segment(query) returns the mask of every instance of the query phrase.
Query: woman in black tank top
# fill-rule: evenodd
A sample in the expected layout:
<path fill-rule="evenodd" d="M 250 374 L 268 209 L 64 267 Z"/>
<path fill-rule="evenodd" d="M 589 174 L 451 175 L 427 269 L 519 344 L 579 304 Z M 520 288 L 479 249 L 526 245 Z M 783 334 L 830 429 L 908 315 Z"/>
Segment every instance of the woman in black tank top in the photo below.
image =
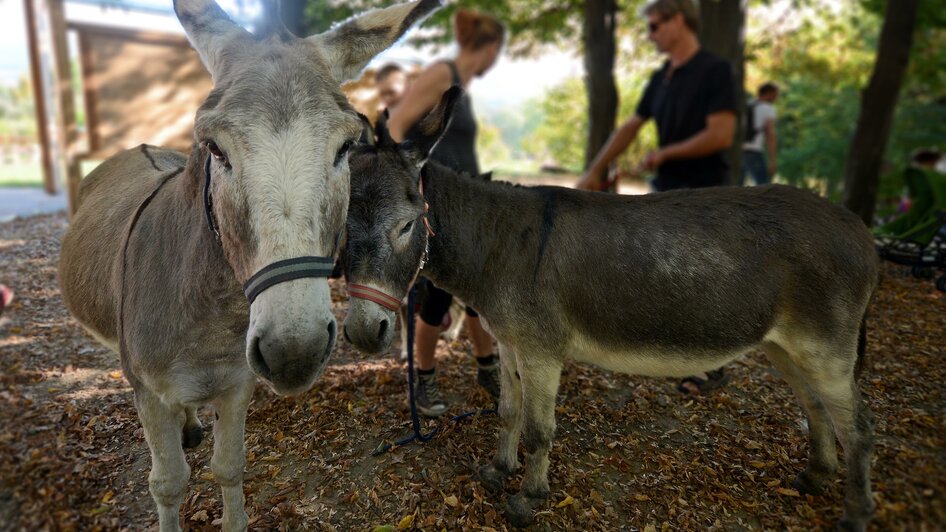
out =
<path fill-rule="evenodd" d="M 455 59 L 436 62 L 425 69 L 412 84 L 390 116 L 387 125 L 394 140 L 401 141 L 408 130 L 431 110 L 440 100 L 443 93 L 453 85 L 458 85 L 467 90 L 472 78 L 482 76 L 493 66 L 500 52 L 504 37 L 504 28 L 495 17 L 462 8 L 456 12 L 454 21 L 456 38 L 459 45 L 459 52 Z M 452 296 L 427 282 L 427 288 L 421 302 L 420 318 L 417 322 L 415 331 L 418 374 L 416 396 L 418 410 L 430 417 L 439 416 L 447 410 L 447 405 L 436 384 L 434 356 L 443 321 L 452 301 Z M 479 175 L 475 146 L 477 127 L 469 95 L 465 92 L 454 111 L 452 122 L 431 155 L 432 159 L 459 172 L 474 177 Z M 467 307 L 466 327 L 474 346 L 474 354 L 478 363 L 477 382 L 498 400 L 499 392 L 499 366 L 497 357 L 493 353 L 492 337 L 484 330 L 476 313 Z"/>

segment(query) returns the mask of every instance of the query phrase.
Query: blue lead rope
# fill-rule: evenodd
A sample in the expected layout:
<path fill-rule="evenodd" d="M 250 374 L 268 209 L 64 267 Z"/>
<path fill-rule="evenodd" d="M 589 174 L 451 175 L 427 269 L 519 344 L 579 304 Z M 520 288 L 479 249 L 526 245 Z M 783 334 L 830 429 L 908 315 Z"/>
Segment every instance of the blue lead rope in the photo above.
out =
<path fill-rule="evenodd" d="M 421 432 L 420 421 L 416 406 L 414 380 L 415 382 L 414 361 L 414 308 L 415 290 L 413 285 L 408 293 L 406 318 L 407 336 L 407 347 L 409 398 L 410 408 L 413 430 L 413 434 L 393 443 L 384 441 L 372 452 L 372 456 L 378 456 L 387 452 L 398 446 L 406 445 L 414 441 L 425 443 L 431 440 L 439 431 L 440 427 L 436 427 L 427 434 Z M 457 422 L 463 419 L 479 414 L 497 414 L 497 409 L 482 409 L 464 413 L 453 417 L 451 421 Z"/>

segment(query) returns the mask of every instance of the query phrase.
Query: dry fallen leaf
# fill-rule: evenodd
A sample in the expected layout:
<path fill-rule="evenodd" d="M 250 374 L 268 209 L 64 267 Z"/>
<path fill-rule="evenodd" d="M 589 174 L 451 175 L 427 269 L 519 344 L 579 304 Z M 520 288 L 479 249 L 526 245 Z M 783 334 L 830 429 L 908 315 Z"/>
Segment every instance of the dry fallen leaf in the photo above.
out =
<path fill-rule="evenodd" d="M 398 530 L 404 530 L 410 528 L 413 524 L 415 518 L 415 514 L 410 514 L 403 517 L 398 524 L 397 527 Z"/>
<path fill-rule="evenodd" d="M 562 508 L 566 506 L 568 506 L 574 503 L 575 501 L 572 496 L 568 495 L 564 499 L 557 504 L 556 503 L 556 508 Z"/>

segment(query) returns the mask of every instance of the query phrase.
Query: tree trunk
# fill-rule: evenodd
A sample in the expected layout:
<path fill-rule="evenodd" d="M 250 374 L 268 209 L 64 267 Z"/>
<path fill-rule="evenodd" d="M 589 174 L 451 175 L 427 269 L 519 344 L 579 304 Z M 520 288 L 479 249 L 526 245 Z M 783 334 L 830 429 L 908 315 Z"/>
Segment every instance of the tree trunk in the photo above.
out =
<path fill-rule="evenodd" d="M 737 110 L 737 117 L 735 137 L 732 147 L 728 150 L 727 159 L 730 166 L 730 184 L 738 184 L 742 171 L 742 148 L 744 136 L 744 117 L 746 104 L 744 96 L 744 40 L 746 12 L 746 0 L 701 0 L 700 5 L 701 31 L 700 40 L 704 48 L 729 61 L 732 66 Z"/>
<path fill-rule="evenodd" d="M 290 32 L 299 37 L 307 37 L 307 31 L 304 14 L 306 4 L 306 0 L 278 0 L 279 11 L 278 16 L 282 21 Z M 274 5 L 278 2 L 268 2 L 264 1 L 262 5 L 272 4 Z"/>
<path fill-rule="evenodd" d="M 843 205 L 861 217 L 867 226 L 871 226 L 875 207 L 880 168 L 892 126 L 894 111 L 910 56 L 920 0 L 888 0 L 874 68 L 870 81 L 862 96 L 860 113 L 846 162 L 844 181 Z"/>
<path fill-rule="evenodd" d="M 615 46 L 615 20 L 617 9 L 616 0 L 585 0 L 585 6 L 583 30 L 585 78 L 589 109 L 589 125 L 585 156 L 585 165 L 586 169 L 610 136 L 614 128 L 618 104 L 618 96 L 614 76 Z M 601 175 L 599 179 L 606 179 L 607 175 Z"/>

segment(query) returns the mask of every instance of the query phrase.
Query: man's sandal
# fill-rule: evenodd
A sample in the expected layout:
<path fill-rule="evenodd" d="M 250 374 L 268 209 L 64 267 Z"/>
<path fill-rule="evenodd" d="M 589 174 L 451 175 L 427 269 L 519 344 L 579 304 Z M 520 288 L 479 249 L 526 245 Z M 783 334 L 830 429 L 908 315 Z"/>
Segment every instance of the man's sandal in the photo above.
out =
<path fill-rule="evenodd" d="M 725 374 L 723 367 L 716 370 L 706 372 L 707 378 L 705 379 L 695 376 L 687 377 L 678 385 L 677 390 L 686 395 L 697 395 L 704 394 L 719 388 L 727 384 L 730 379 L 729 375 Z"/>

